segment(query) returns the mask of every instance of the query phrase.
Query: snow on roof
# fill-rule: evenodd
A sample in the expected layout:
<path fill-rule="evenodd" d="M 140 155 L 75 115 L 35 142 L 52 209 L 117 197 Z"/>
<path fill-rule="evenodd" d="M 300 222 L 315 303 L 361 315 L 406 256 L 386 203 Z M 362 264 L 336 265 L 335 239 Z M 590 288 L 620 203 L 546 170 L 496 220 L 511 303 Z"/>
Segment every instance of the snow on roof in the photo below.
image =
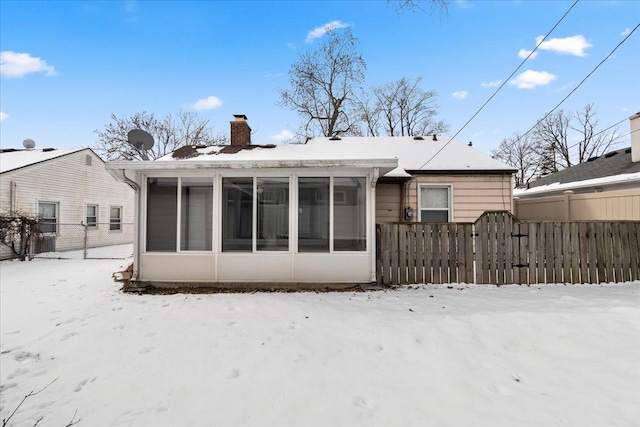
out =
<path fill-rule="evenodd" d="M 513 190 L 514 197 L 526 197 L 536 195 L 560 192 L 564 191 L 611 185 L 630 184 L 637 183 L 640 187 L 640 172 L 637 173 L 623 174 L 566 183 L 555 182 L 550 184 L 533 187 L 528 189 L 524 188 L 517 188 Z"/>
<path fill-rule="evenodd" d="M 42 149 L 27 149 L 5 150 L 0 151 L 0 173 L 4 173 L 10 171 L 42 162 L 83 150 L 88 148 L 57 148 L 53 149 L 47 148 Z"/>
<path fill-rule="evenodd" d="M 472 171 L 485 170 L 510 172 L 514 169 L 459 141 L 446 136 L 438 136 L 436 142 L 431 135 L 418 140 L 413 137 L 343 137 L 339 139 L 321 137 L 309 139 L 306 144 L 258 145 L 247 146 L 243 149 L 229 150 L 228 146 L 213 146 L 193 148 L 187 156 L 169 154 L 156 161 L 182 161 L 187 162 L 196 161 L 258 161 L 335 160 L 398 159 L 398 168 L 390 172 L 387 176 L 408 176 L 407 171 L 423 170 L 428 171 Z"/>

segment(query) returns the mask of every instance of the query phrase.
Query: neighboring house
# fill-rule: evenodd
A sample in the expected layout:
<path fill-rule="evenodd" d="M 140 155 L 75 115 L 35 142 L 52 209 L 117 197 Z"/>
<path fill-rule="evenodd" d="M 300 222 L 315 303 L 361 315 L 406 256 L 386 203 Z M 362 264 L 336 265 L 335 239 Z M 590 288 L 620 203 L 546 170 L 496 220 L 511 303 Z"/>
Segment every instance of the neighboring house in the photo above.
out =
<path fill-rule="evenodd" d="M 115 177 L 136 189 L 136 237 L 134 247 L 134 286 L 150 285 L 159 287 L 188 286 L 316 288 L 367 285 L 376 281 L 375 226 L 378 214 L 388 221 L 399 221 L 407 206 L 417 210 L 416 220 L 451 221 L 474 220 L 485 210 L 511 209 L 511 169 L 470 147 L 445 137 L 403 138 L 312 138 L 304 144 L 270 145 L 252 145 L 246 117 L 239 114 L 231 125 L 231 146 L 186 146 L 156 161 L 108 162 L 107 169 Z"/>
<path fill-rule="evenodd" d="M 90 148 L 57 149 L 53 148 L 35 149 L 0 149 L 0 205 L 4 212 L 16 211 L 39 216 L 41 236 L 35 242 L 35 252 L 81 249 L 84 243 L 84 228 L 80 224 L 87 225 L 87 236 L 94 245 L 132 242 L 132 226 L 125 230 L 122 224 L 133 223 L 133 207 L 134 193 L 130 187 L 113 179 L 105 169 L 105 163 Z M 7 257 L 7 246 L 0 245 L 1 256 Z"/>
<path fill-rule="evenodd" d="M 612 151 L 599 157 L 590 159 L 586 162 L 546 176 L 514 190 L 514 213 L 520 220 L 605 220 L 609 221 L 626 220 L 640 220 L 640 113 L 630 117 L 631 137 L 632 147 Z"/>

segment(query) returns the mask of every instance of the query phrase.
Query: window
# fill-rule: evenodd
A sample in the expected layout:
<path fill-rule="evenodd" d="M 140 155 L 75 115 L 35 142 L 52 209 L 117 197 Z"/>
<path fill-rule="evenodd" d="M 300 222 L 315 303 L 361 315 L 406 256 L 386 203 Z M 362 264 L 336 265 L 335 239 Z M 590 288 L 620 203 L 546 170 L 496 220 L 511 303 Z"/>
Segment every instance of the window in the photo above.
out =
<path fill-rule="evenodd" d="M 330 206 L 329 202 L 330 186 L 330 178 L 305 178 L 301 177 L 298 181 L 298 252 L 329 252 L 330 239 L 329 238 L 330 229 L 329 225 L 330 219 Z"/>
<path fill-rule="evenodd" d="M 41 202 L 38 204 L 39 222 L 39 227 L 41 232 L 46 233 L 53 233 L 57 232 L 58 214 L 58 203 Z"/>
<path fill-rule="evenodd" d="M 366 188 L 366 179 L 362 177 L 356 178 L 334 178 L 334 251 L 362 251 L 366 250 L 366 208 L 365 204 L 366 196 L 365 192 Z"/>
<path fill-rule="evenodd" d="M 120 207 L 111 207 L 110 210 L 110 228 L 108 228 L 112 231 L 117 231 L 121 230 L 122 226 L 122 208 Z"/>
<path fill-rule="evenodd" d="M 87 227 L 92 228 L 97 228 L 98 224 L 98 205 L 87 205 L 86 208 L 86 223 Z"/>
<path fill-rule="evenodd" d="M 92 157 L 90 155 L 86 155 L 85 160 L 85 165 L 87 166 L 91 166 L 92 164 Z"/>
<path fill-rule="evenodd" d="M 301 177 L 298 181 L 298 252 L 330 252 L 330 213 L 333 209 L 333 251 L 366 251 L 366 177 L 339 177 L 333 178 L 333 185 L 330 178 L 305 178 Z M 331 208 L 329 196 L 333 192 L 333 205 Z"/>
<path fill-rule="evenodd" d="M 287 251 L 289 248 L 288 233 L 289 235 L 289 178 L 258 178 L 256 183 L 257 199 L 257 250 L 274 251 Z"/>
<path fill-rule="evenodd" d="M 442 222 L 451 222 L 451 186 L 420 186 L 420 221 L 423 222 L 435 223 Z"/>
<path fill-rule="evenodd" d="M 289 178 L 279 177 L 272 178 L 256 178 L 254 191 L 254 178 L 223 178 L 222 211 L 223 230 L 222 243 L 222 250 L 227 252 L 236 251 L 253 251 L 254 236 L 255 232 L 255 248 L 259 251 L 285 251 L 289 249 Z M 254 206 L 255 210 L 256 225 L 254 233 Z"/>
<path fill-rule="evenodd" d="M 212 248 L 212 216 L 213 194 L 213 183 L 212 178 L 182 178 L 181 185 L 180 250 L 193 250 L 210 251 Z"/>
<path fill-rule="evenodd" d="M 147 214 L 146 251 L 155 251 L 176 252 L 177 230 L 177 202 L 178 178 L 148 178 L 147 185 Z"/>
<path fill-rule="evenodd" d="M 252 251 L 253 206 L 253 178 L 223 178 L 222 195 L 223 210 L 222 215 L 223 226 L 222 247 L 222 251 Z"/>

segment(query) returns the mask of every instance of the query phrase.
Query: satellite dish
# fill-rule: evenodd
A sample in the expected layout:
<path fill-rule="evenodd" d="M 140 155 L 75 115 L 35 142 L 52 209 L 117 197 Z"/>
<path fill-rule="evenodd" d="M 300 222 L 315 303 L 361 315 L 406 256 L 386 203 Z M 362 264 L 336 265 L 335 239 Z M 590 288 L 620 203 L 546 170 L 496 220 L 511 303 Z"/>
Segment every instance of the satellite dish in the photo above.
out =
<path fill-rule="evenodd" d="M 23 146 L 27 149 L 31 149 L 35 148 L 35 141 L 31 139 L 25 139 L 23 142 Z"/>
<path fill-rule="evenodd" d="M 137 149 L 142 150 L 148 150 L 153 147 L 154 141 L 152 135 L 147 132 L 140 129 L 134 129 L 128 132 L 128 142 Z"/>

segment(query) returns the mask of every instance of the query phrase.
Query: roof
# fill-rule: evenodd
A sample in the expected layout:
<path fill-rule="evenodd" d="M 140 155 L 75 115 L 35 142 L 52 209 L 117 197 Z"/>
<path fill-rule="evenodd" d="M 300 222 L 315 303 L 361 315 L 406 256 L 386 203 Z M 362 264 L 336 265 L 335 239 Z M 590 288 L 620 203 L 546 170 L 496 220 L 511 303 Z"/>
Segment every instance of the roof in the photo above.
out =
<path fill-rule="evenodd" d="M 640 162 L 632 162 L 631 147 L 612 151 L 599 157 L 590 159 L 588 161 L 548 175 L 514 190 L 514 196 L 519 196 L 557 191 L 617 184 L 628 184 L 636 182 L 640 183 Z"/>
<path fill-rule="evenodd" d="M 43 149 L 4 149 L 0 150 L 0 173 L 3 173 L 39 163 L 84 150 L 91 150 L 88 148 L 45 148 Z"/>
<path fill-rule="evenodd" d="M 388 177 L 407 177 L 409 172 L 430 171 L 498 172 L 511 174 L 515 169 L 500 162 L 466 144 L 446 136 L 438 136 L 436 141 L 431 135 L 427 137 L 353 137 L 331 138 L 325 137 L 311 138 L 304 144 L 258 145 L 238 146 L 187 146 L 157 160 L 157 162 L 175 161 L 184 162 L 192 162 L 209 161 L 214 163 L 229 161 L 341 161 L 373 159 L 398 159 L 398 167 L 387 174 Z"/>

